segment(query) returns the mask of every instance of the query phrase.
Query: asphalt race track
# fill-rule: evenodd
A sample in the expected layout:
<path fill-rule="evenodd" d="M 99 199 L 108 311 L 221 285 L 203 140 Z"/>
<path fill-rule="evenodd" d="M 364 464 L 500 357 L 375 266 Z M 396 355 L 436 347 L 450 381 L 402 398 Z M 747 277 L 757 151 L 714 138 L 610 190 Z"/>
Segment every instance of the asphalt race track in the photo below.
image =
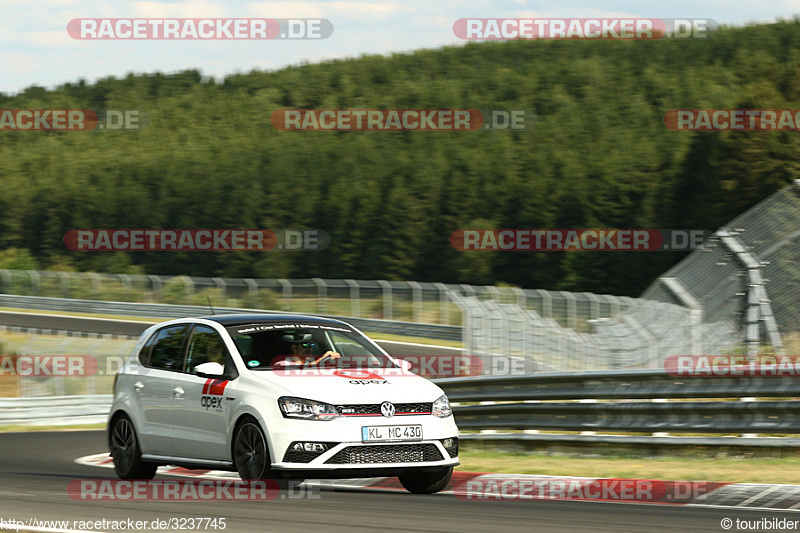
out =
<path fill-rule="evenodd" d="M 69 498 L 66 490 L 69 482 L 78 479 L 115 479 L 113 470 L 75 464 L 75 458 L 104 451 L 104 433 L 100 431 L 69 431 L 65 432 L 0 433 L 0 519 L 79 520 L 145 520 L 192 517 L 225 518 L 228 532 L 426 531 L 523 532 L 642 532 L 646 531 L 719 532 L 721 519 L 796 518 L 798 513 L 716 509 L 697 507 L 605 503 L 524 501 L 465 501 L 446 494 L 424 496 L 398 492 L 318 489 L 314 499 L 277 499 L 267 502 L 229 501 L 208 502 L 156 501 L 79 501 Z"/>

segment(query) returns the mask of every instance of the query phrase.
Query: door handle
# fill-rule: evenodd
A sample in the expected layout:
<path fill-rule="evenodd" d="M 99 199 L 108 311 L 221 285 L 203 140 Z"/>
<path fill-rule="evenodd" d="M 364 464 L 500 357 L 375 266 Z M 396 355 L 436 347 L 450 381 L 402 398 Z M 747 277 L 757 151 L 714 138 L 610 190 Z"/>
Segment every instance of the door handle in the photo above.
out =
<path fill-rule="evenodd" d="M 179 398 L 183 397 L 184 393 L 184 389 L 180 387 L 175 387 L 172 392 L 173 392 L 173 397 L 178 398 Z"/>
<path fill-rule="evenodd" d="M 144 387 L 144 384 L 140 381 L 138 381 L 134 383 L 133 386 L 134 391 L 138 393 L 141 392 Z"/>

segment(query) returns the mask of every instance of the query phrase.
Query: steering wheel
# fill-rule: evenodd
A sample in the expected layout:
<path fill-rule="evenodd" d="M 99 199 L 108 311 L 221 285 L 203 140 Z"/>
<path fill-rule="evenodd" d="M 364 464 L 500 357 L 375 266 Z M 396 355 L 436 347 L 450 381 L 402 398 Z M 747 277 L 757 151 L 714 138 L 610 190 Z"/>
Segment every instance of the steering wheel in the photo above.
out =
<path fill-rule="evenodd" d="M 329 355 L 330 351 L 329 351 L 314 364 L 308 366 L 316 366 L 318 367 L 323 366 L 324 363 L 331 361 L 337 361 L 335 360 L 339 358 L 334 359 L 331 355 Z"/>

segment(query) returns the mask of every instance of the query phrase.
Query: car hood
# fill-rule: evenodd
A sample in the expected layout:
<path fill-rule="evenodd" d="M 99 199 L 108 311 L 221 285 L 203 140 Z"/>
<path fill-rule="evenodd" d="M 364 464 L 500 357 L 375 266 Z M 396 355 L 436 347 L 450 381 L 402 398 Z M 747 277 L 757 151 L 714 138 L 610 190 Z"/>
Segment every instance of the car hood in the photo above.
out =
<path fill-rule="evenodd" d="M 276 371 L 254 371 L 253 375 L 259 380 L 263 380 L 287 390 L 287 395 L 334 404 L 374 404 L 386 401 L 395 403 L 412 402 L 432 402 L 444 393 L 439 387 L 430 381 L 409 372 L 395 370 L 393 371 L 333 370 L 322 373 L 312 370 Z"/>

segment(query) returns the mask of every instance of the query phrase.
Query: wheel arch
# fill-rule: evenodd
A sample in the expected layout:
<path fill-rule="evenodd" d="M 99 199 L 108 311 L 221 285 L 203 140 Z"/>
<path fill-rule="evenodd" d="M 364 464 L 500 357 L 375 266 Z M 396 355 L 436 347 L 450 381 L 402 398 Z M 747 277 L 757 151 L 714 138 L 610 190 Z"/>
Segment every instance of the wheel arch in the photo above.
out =
<path fill-rule="evenodd" d="M 262 418 L 259 417 L 256 413 L 248 411 L 244 411 L 238 414 L 232 426 L 232 430 L 230 433 L 230 438 L 228 444 L 228 449 L 231 461 L 235 467 L 235 458 L 234 453 L 235 437 L 241 425 L 248 420 L 253 421 L 260 427 L 264 435 L 265 441 L 270 457 L 270 465 L 274 463 L 275 459 L 273 447 L 271 443 L 269 434 Z"/>
<path fill-rule="evenodd" d="M 107 447 L 111 452 L 111 433 L 113 425 L 119 418 L 124 416 L 129 419 L 134 426 L 134 431 L 136 427 L 132 417 L 126 410 L 120 407 L 116 409 L 109 414 L 108 422 L 106 428 L 106 443 Z"/>

